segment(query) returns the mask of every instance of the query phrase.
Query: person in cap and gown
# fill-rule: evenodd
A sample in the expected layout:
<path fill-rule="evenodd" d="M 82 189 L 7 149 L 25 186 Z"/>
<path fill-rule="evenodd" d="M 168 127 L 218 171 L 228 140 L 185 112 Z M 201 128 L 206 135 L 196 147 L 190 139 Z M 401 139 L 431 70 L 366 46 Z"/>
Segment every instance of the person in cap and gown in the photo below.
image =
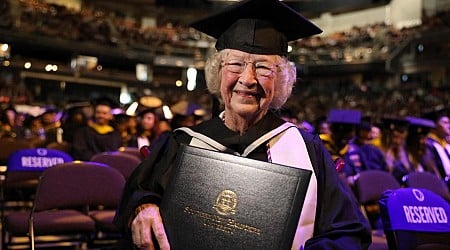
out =
<path fill-rule="evenodd" d="M 159 129 L 159 118 L 155 110 L 151 108 L 146 108 L 138 113 L 137 118 L 137 123 L 136 134 L 132 138 L 128 146 L 133 147 L 140 148 L 144 146 L 148 146 L 158 137 L 160 133 Z"/>
<path fill-rule="evenodd" d="M 408 130 L 408 122 L 405 118 L 391 117 L 382 118 L 383 129 L 382 136 L 381 140 L 382 148 L 389 171 L 397 180 L 400 184 L 402 181 L 404 171 L 405 172 L 409 172 L 413 168 L 411 163 L 409 159 L 407 151 L 405 147 L 405 142 Z"/>
<path fill-rule="evenodd" d="M 129 115 L 125 113 L 114 114 L 112 124 L 113 124 L 114 130 L 116 130 L 120 133 L 122 140 L 121 146 L 124 147 L 129 147 L 132 142 L 132 141 L 135 136 L 137 131 L 136 126 L 137 128 L 137 124 L 136 117 L 133 115 Z"/>
<path fill-rule="evenodd" d="M 444 179 L 450 175 L 450 145 L 447 140 L 450 135 L 450 119 L 448 114 L 445 109 L 441 108 L 424 114 L 424 118 L 430 119 L 435 122 L 435 128 L 431 128 L 430 132 L 427 139 L 427 146 L 432 153 L 432 157 L 435 164 L 440 174 Z"/>
<path fill-rule="evenodd" d="M 327 121 L 330 131 L 327 133 L 320 134 L 320 138 L 323 142 L 326 148 L 330 154 L 334 162 L 336 162 L 340 159 L 343 159 L 343 156 L 347 153 L 348 149 L 348 144 L 350 140 L 354 138 L 355 134 L 356 128 L 359 124 L 361 120 L 361 113 L 359 110 L 343 109 L 331 109 L 328 114 Z"/>
<path fill-rule="evenodd" d="M 103 97 L 96 100 L 94 108 L 94 121 L 89 122 L 87 126 L 79 128 L 74 134 L 71 154 L 75 160 L 89 161 L 92 157 L 94 155 L 98 153 L 116 150 L 122 146 L 122 139 L 121 134 L 110 125 L 113 118 L 113 114 L 112 110 L 114 106 L 114 101 L 109 98 Z"/>
<path fill-rule="evenodd" d="M 345 166 L 343 172 L 346 176 L 349 184 L 353 185 L 355 180 L 358 178 L 360 172 L 368 170 L 373 170 L 388 171 L 387 165 L 385 159 L 383 152 L 375 146 L 369 143 L 371 136 L 371 124 L 366 121 L 361 121 L 356 130 L 355 137 L 351 139 L 348 145 L 348 149 L 344 156 Z"/>
<path fill-rule="evenodd" d="M 409 171 L 405 169 L 401 169 L 397 170 L 404 176 L 412 172 L 430 172 L 442 179 L 442 177 L 433 159 L 433 155 L 431 150 L 427 146 L 427 138 L 428 134 L 431 129 L 435 128 L 435 125 L 433 121 L 428 119 L 410 116 L 406 117 L 406 118 L 409 123 L 405 146 L 412 167 Z"/>
<path fill-rule="evenodd" d="M 89 121 L 87 113 L 89 113 L 84 109 L 90 109 L 92 108 L 89 102 L 79 102 L 77 103 L 71 104 L 66 107 L 62 120 L 63 137 L 63 141 L 64 141 L 71 145 L 73 144 L 75 132 L 80 128 L 87 126 Z"/>
<path fill-rule="evenodd" d="M 170 133 L 166 133 L 151 145 L 151 153 L 136 169 L 127 183 L 114 221 L 124 234 L 122 249 L 130 249 L 134 246 L 143 249 L 153 249 L 155 245 L 162 249 L 169 249 L 170 245 L 162 221 L 158 205 L 170 180 L 175 158 L 181 144 L 185 144 L 242 155 L 247 148 L 249 158 L 309 169 L 313 172 L 291 249 L 360 249 L 367 248 L 371 241 L 370 228 L 367 221 L 359 210 L 356 202 L 339 181 L 333 162 L 318 136 L 304 132 L 293 124 L 283 121 L 274 110 L 280 109 L 290 95 L 296 76 L 295 66 L 287 58 L 287 42 L 320 33 L 320 29 L 283 3 L 277 0 L 247 0 L 235 4 L 221 12 L 196 22 L 191 26 L 217 39 L 216 46 L 217 52 L 210 56 L 205 66 L 205 72 L 208 89 L 212 94 L 218 96 L 224 105 L 224 111 L 208 120 L 190 128 L 182 127 Z M 221 150 L 210 145 L 221 145 Z"/>
<path fill-rule="evenodd" d="M 61 119 L 61 114 L 57 108 L 52 107 L 48 107 L 42 115 L 41 113 L 41 122 L 45 132 L 45 141 L 44 145 L 48 145 L 55 142 L 61 143 L 63 139 L 61 124 L 60 117 Z"/>

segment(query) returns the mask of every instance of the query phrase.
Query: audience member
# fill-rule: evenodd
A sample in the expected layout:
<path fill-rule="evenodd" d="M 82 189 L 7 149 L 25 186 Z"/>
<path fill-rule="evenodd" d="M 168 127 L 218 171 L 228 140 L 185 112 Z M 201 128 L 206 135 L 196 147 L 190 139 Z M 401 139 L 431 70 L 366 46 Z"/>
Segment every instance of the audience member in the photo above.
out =
<path fill-rule="evenodd" d="M 113 116 L 113 126 L 116 131 L 121 135 L 122 141 L 121 146 L 126 147 L 130 146 L 131 141 L 135 135 L 135 128 L 131 128 L 136 124 L 133 123 L 134 117 L 126 114 L 121 113 Z"/>
<path fill-rule="evenodd" d="M 368 170 L 375 170 L 388 171 L 387 165 L 382 151 L 376 147 L 368 143 L 371 137 L 371 127 L 370 123 L 366 121 L 362 121 L 357 127 L 355 137 L 351 139 L 348 145 L 348 149 L 344 156 L 345 166 L 342 172 L 346 175 L 348 183 L 352 186 L 357 178 L 360 172 Z"/>
<path fill-rule="evenodd" d="M 412 168 L 412 164 L 409 160 L 407 152 L 405 146 L 405 142 L 407 134 L 408 125 L 408 121 L 403 118 L 396 118 L 386 117 L 382 119 L 383 126 L 382 137 L 382 145 L 383 151 L 388 168 L 389 172 L 396 178 L 399 183 L 401 183 L 403 176 L 405 172 L 409 172 Z"/>
<path fill-rule="evenodd" d="M 326 122 L 330 125 L 330 134 L 320 134 L 320 138 L 321 138 L 326 148 L 329 152 L 335 162 L 339 159 L 343 159 L 343 156 L 347 153 L 348 149 L 348 144 L 351 139 L 355 136 L 355 132 L 356 126 L 360 125 L 361 117 L 361 112 L 357 110 L 331 109 Z"/>
<path fill-rule="evenodd" d="M 433 160 L 440 174 L 444 178 L 450 176 L 450 145 L 447 140 L 450 135 L 450 120 L 446 110 L 445 109 L 441 109 L 426 113 L 423 116 L 435 122 L 436 127 L 431 129 L 427 139 L 427 146 L 431 151 Z"/>
<path fill-rule="evenodd" d="M 370 138 L 368 142 L 366 143 L 369 143 L 375 146 L 380 149 L 382 148 L 381 144 L 381 140 L 382 134 L 380 126 L 377 124 L 372 123 L 371 125 Z"/>
<path fill-rule="evenodd" d="M 96 100 L 94 111 L 94 120 L 88 123 L 88 126 L 78 129 L 74 135 L 72 147 L 72 156 L 77 160 L 83 160 L 85 161 L 90 160 L 93 155 L 99 153 L 109 151 L 114 151 L 121 147 L 122 143 L 122 139 L 120 133 L 113 128 L 110 124 L 113 118 L 112 109 L 114 106 L 114 101 L 108 98 L 100 98 Z"/>
<path fill-rule="evenodd" d="M 136 133 L 130 141 L 129 147 L 135 147 L 140 148 L 144 146 L 149 146 L 154 139 L 159 135 L 159 119 L 157 114 L 156 114 L 154 109 L 148 108 L 139 112 L 137 116 L 137 126 Z"/>
<path fill-rule="evenodd" d="M 61 115 L 57 109 L 52 107 L 48 107 L 44 112 L 44 113 L 40 115 L 42 125 L 44 129 L 45 137 L 45 141 L 43 145 L 47 145 L 53 142 L 56 142 L 61 143 L 63 140 L 63 132 L 61 126 L 61 120 L 60 122 Z"/>
<path fill-rule="evenodd" d="M 0 120 L 1 118 L 0 137 L 3 138 L 16 138 L 17 136 L 17 129 L 15 121 L 17 113 L 17 111 L 12 107 L 8 107 L 2 110 Z"/>
<path fill-rule="evenodd" d="M 76 131 L 80 128 L 87 126 L 88 122 L 88 118 L 89 119 L 87 115 L 84 111 L 84 107 L 89 106 L 85 103 L 79 103 L 81 104 L 71 106 L 67 108 L 63 117 L 62 127 L 63 131 L 63 141 L 68 142 L 66 143 L 72 144 L 74 140 L 74 135 Z"/>
<path fill-rule="evenodd" d="M 328 122 L 326 117 L 321 117 L 317 119 L 315 123 L 314 130 L 315 131 L 319 134 L 329 134 L 331 133 L 330 128 L 330 126 Z"/>
<path fill-rule="evenodd" d="M 408 116 L 406 118 L 409 123 L 407 136 L 405 145 L 412 168 L 409 172 L 404 171 L 406 172 L 402 175 L 406 175 L 410 172 L 423 172 L 427 171 L 437 175 L 438 177 L 442 178 L 441 174 L 440 174 L 434 161 L 433 162 L 432 151 L 427 146 L 427 136 L 430 130 L 436 127 L 433 121 L 428 119 L 421 118 Z"/>

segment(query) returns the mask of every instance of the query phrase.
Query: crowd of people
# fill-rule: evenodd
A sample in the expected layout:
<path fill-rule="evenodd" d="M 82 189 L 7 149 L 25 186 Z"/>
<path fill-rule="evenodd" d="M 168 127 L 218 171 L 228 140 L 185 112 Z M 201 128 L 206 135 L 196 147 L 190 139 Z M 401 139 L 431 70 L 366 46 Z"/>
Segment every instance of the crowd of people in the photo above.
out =
<path fill-rule="evenodd" d="M 3 2 L 0 8 L 4 14 L 0 20 L 0 26 L 26 33 L 78 41 L 96 42 L 104 45 L 135 48 L 163 52 L 171 48 L 200 48 L 213 43 L 214 39 L 194 29 L 188 27 L 188 23 L 172 18 L 161 16 L 154 26 L 145 25 L 140 16 L 130 16 L 116 10 L 100 9 L 89 7 L 77 10 L 53 3 L 26 0 L 11 4 L 7 1 Z M 399 29 L 391 25 L 379 23 L 353 27 L 349 30 L 336 32 L 323 36 L 315 36 L 292 42 L 293 49 L 292 54 L 300 57 L 297 62 L 317 64 L 327 63 L 384 60 L 398 47 L 405 41 L 415 34 L 428 30 L 437 30 L 446 26 L 445 19 L 449 12 L 442 11 L 432 16 L 423 15 L 422 25 Z"/>
<path fill-rule="evenodd" d="M 334 159 L 339 158 L 345 159 L 348 168 L 344 169 L 345 174 L 351 177 L 349 181 L 360 171 L 367 169 L 377 169 L 391 172 L 400 183 L 404 175 L 411 171 L 431 171 L 444 180 L 450 173 L 450 168 L 447 173 L 443 165 L 429 159 L 432 147 L 431 142 L 435 141 L 444 146 L 450 144 L 450 131 L 446 107 L 441 105 L 439 110 L 443 117 L 436 117 L 439 111 L 433 110 L 421 114 L 389 115 L 374 120 L 372 116 L 367 116 L 359 109 L 350 109 L 328 108 L 329 114 L 319 117 L 315 120 L 299 119 L 298 113 L 284 106 L 278 113 L 285 119 L 293 123 L 307 132 L 320 135 Z M 0 120 L 0 139 L 31 140 L 38 140 L 37 146 L 45 147 L 53 143 L 63 143 L 70 147 L 66 148 L 75 159 L 88 160 L 96 153 L 116 150 L 121 147 L 133 147 L 140 148 L 144 145 L 148 145 L 161 134 L 179 127 L 195 125 L 212 114 L 195 115 L 194 110 L 176 114 L 172 119 L 166 119 L 160 108 L 146 108 L 142 106 L 134 115 L 127 115 L 122 107 L 118 109 L 117 100 L 99 98 L 93 105 L 86 102 L 61 110 L 51 106 L 44 108 L 42 113 L 38 115 L 33 115 L 17 111 L 13 106 L 8 106 L 2 109 Z M 333 121 L 333 114 L 336 110 L 347 111 L 346 115 L 351 121 Z M 369 148 L 366 156 L 360 156 L 360 147 L 364 153 L 366 147 Z M 429 147 L 425 147 L 425 137 L 434 138 L 427 141 Z M 98 141 L 92 139 L 98 137 Z"/>
<path fill-rule="evenodd" d="M 400 183 L 404 182 L 403 177 L 410 172 L 419 171 L 427 171 L 437 175 L 442 181 L 447 181 L 446 177 L 450 175 L 450 166 L 444 166 L 441 159 L 444 155 L 438 156 L 441 149 L 434 149 L 440 145 L 446 149 L 446 154 L 450 156 L 450 135 L 449 108 L 442 106 L 419 116 L 386 116 L 375 123 L 371 117 L 363 116 L 362 111 L 355 109 L 331 109 L 328 115 L 319 120 L 314 124 L 300 120 L 288 110 L 283 110 L 280 115 L 287 121 L 293 122 L 306 131 L 319 134 L 321 138 L 334 160 L 343 159 L 346 165 L 342 173 L 349 177 L 349 183 L 352 184 L 360 171 L 372 169 L 387 171 L 393 174 Z"/>
<path fill-rule="evenodd" d="M 156 107 L 144 107 L 132 115 L 115 111 L 117 99 L 100 98 L 90 105 L 76 106 L 63 110 L 50 107 L 37 117 L 18 112 L 13 106 L 2 108 L 0 138 L 18 140 L 39 140 L 39 147 L 48 147 L 53 143 L 67 143 L 67 150 L 75 160 L 90 160 L 95 153 L 117 150 L 121 147 L 142 147 L 151 144 L 152 152 L 137 169 L 125 188 L 115 221 L 123 233 L 126 246 L 147 247 L 157 243 L 164 249 L 169 246 L 159 211 L 158 205 L 167 187 L 180 144 L 187 144 L 218 151 L 229 152 L 258 160 L 305 168 L 312 172 L 305 203 L 292 244 L 296 248 L 353 246 L 357 249 L 365 249 L 370 243 L 370 228 L 352 197 L 340 183 L 339 174 L 351 188 L 362 171 L 377 170 L 389 172 L 401 183 L 408 173 L 425 171 L 433 173 L 444 181 L 450 174 L 450 123 L 448 113 L 448 93 L 430 94 L 426 91 L 406 96 L 399 91 L 385 94 L 374 103 L 362 93 L 351 95 L 347 89 L 341 91 L 347 96 L 338 101 L 339 93 L 317 95 L 311 91 L 303 91 L 304 98 L 287 100 L 296 81 L 296 69 L 287 58 L 287 46 L 290 41 L 320 33 L 320 29 L 301 16 L 294 15 L 293 21 L 299 22 L 298 27 L 307 26 L 305 31 L 284 31 L 285 25 L 269 14 L 273 6 L 282 14 L 292 14 L 278 1 L 265 0 L 263 6 L 266 10 L 260 18 L 249 18 L 246 10 L 237 17 L 229 16 L 219 18 L 230 22 L 230 29 L 215 31 L 214 18 L 200 21 L 195 28 L 199 31 L 217 36 L 216 52 L 207 62 L 205 70 L 209 92 L 222 102 L 224 111 L 218 115 L 197 116 L 193 113 L 176 115 L 167 120 Z M 111 16 L 94 12 L 75 18 L 95 26 L 89 31 L 79 29 L 78 25 L 65 25 L 71 19 L 61 17 L 74 14 L 63 7 L 52 5 L 27 6 L 29 2 L 23 1 L 24 8 L 20 17 L 24 23 L 34 20 L 36 10 L 47 19 L 41 26 L 27 26 L 31 31 L 50 35 L 59 29 L 46 29 L 48 24 L 64 25 L 67 32 L 57 34 L 77 40 L 88 39 L 82 35 L 95 33 L 94 40 L 114 44 L 123 39 L 113 39 L 112 33 L 134 35 L 130 30 L 120 30 Z M 415 96 L 434 106 L 445 103 L 440 109 L 424 111 Z M 250 0 L 243 6 L 252 11 L 262 1 Z M 234 39 L 243 32 L 253 34 L 251 41 Z M 390 105 L 383 100 L 402 102 L 403 106 Z M 341 161 L 343 167 L 336 173 L 334 165 Z M 383 113 L 382 107 L 397 110 Z M 327 115 L 317 115 L 318 108 Z M 365 93 L 363 86 L 358 86 L 358 90 Z M 365 39 L 373 39 L 369 32 Z M 394 117 L 380 116 L 393 113 Z M 212 117 L 202 123 L 204 117 Z M 148 236 L 156 234 L 156 240 Z M 355 31 L 356 36 L 362 35 Z"/>
<path fill-rule="evenodd" d="M 419 116 L 386 116 L 378 122 L 374 122 L 371 118 L 363 116 L 361 111 L 356 109 L 331 109 L 328 115 L 320 120 L 314 125 L 304 121 L 300 123 L 297 117 L 287 110 L 281 113 L 283 119 L 295 123 L 304 130 L 319 134 L 321 139 L 336 165 L 342 164 L 338 171 L 346 184 L 357 194 L 357 188 L 355 184 L 362 171 L 373 170 L 384 171 L 391 174 L 401 186 L 407 186 L 407 178 L 410 173 L 417 172 L 428 172 L 436 176 L 450 188 L 449 178 L 450 174 L 450 123 L 448 106 L 442 106 Z M 371 218 L 371 226 L 375 229 L 382 229 L 380 217 Z"/>
<path fill-rule="evenodd" d="M 17 111 L 14 106 L 5 107 L 1 112 L 0 139 L 13 140 L 31 140 L 36 147 L 59 147 L 70 154 L 74 159 L 88 161 L 94 154 L 104 152 L 117 150 L 122 147 L 130 147 L 139 148 L 149 144 L 161 134 L 181 126 L 192 126 L 203 118 L 192 110 L 182 113 L 174 113 L 173 117 L 169 120 L 165 118 L 160 108 L 140 106 L 138 110 L 132 115 L 126 114 L 124 109 L 120 108 L 114 99 L 103 97 L 91 102 L 82 102 L 63 110 L 52 107 L 43 108 L 39 116 Z"/>

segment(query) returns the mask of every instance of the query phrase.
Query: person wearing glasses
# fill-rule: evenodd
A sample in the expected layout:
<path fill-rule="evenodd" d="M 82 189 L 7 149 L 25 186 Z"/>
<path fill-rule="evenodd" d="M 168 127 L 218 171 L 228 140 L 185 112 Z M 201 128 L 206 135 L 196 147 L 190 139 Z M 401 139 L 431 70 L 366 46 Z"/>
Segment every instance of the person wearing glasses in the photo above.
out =
<path fill-rule="evenodd" d="M 371 241 L 370 226 L 359 210 L 356 202 L 340 183 L 332 160 L 318 136 L 304 132 L 293 124 L 282 120 L 275 111 L 280 109 L 290 95 L 296 79 L 296 67 L 287 57 L 288 42 L 322 32 L 318 27 L 279 0 L 246 0 L 234 4 L 222 11 L 192 24 L 193 27 L 217 39 L 216 46 L 217 52 L 211 55 L 205 66 L 205 73 L 208 90 L 222 101 L 224 109 L 219 115 L 190 128 L 182 128 L 166 134 L 151 146 L 151 153 L 136 170 L 127 184 L 120 204 L 116 213 L 115 223 L 123 232 L 122 248 L 152 249 L 157 246 L 161 249 L 171 249 L 158 206 L 170 179 L 176 156 L 181 143 L 214 150 L 220 150 L 210 145 L 222 145 L 226 152 L 242 155 L 244 151 L 249 152 L 248 158 L 312 170 L 312 175 L 291 249 L 366 249 Z"/>

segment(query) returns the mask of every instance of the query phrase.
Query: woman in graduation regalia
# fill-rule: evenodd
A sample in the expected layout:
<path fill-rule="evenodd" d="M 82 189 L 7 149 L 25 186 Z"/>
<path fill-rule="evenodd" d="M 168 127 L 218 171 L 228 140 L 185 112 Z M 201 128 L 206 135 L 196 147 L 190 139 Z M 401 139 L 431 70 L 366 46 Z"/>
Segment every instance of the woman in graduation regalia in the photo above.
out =
<path fill-rule="evenodd" d="M 340 183 L 332 160 L 318 136 L 303 132 L 293 124 L 284 121 L 273 111 L 280 108 L 286 101 L 296 80 L 295 65 L 287 60 L 287 42 L 320 33 L 322 30 L 278 0 L 247 0 L 235 4 L 221 12 L 194 23 L 193 27 L 218 39 L 216 43 L 217 52 L 210 57 L 205 66 L 206 79 L 209 91 L 220 99 L 224 106 L 224 110 L 220 115 L 191 128 L 181 128 L 163 135 L 151 145 L 151 153 L 136 170 L 126 185 L 120 206 L 117 211 L 115 221 L 124 234 L 123 249 L 129 249 L 133 247 L 151 249 L 156 245 L 163 249 L 170 249 L 158 205 L 170 179 L 174 162 L 180 145 L 184 144 L 241 155 L 253 159 L 308 169 L 313 172 L 291 249 L 362 249 L 367 248 L 371 240 L 370 229 L 367 221 L 360 212 L 356 202 Z"/>

